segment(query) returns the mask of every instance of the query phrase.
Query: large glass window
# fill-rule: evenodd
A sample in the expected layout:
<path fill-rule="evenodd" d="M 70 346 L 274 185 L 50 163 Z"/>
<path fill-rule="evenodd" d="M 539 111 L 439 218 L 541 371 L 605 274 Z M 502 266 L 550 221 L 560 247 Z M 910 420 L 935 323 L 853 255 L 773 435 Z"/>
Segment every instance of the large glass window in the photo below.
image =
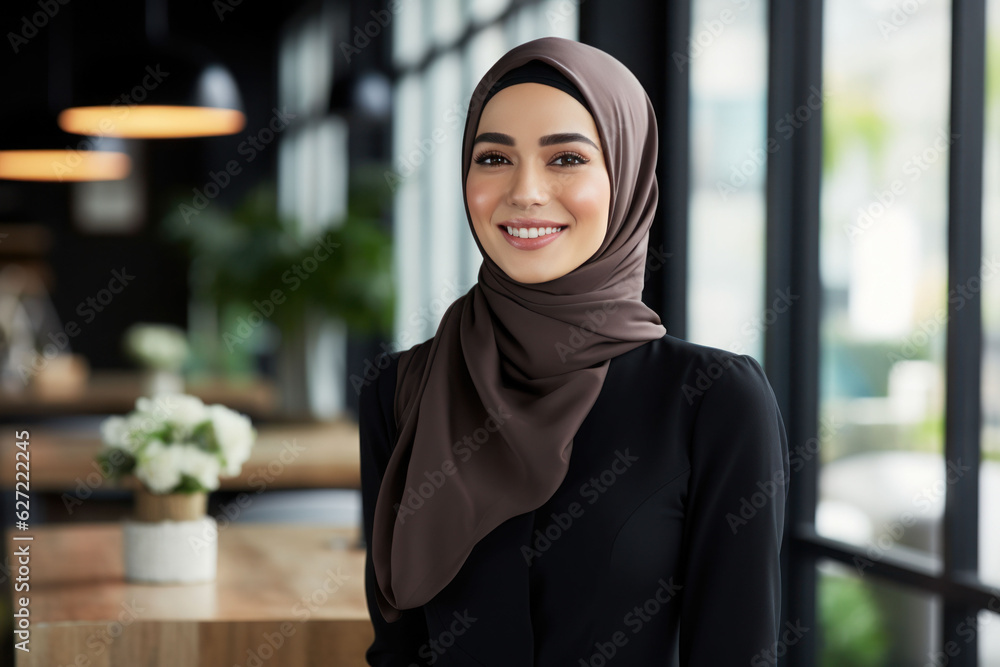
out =
<path fill-rule="evenodd" d="M 818 530 L 827 535 L 883 550 L 888 542 L 940 554 L 940 529 L 947 475 L 943 459 L 944 369 L 947 305 L 947 204 L 948 198 L 950 5 L 944 0 L 926 0 L 909 20 L 893 23 L 888 9 L 865 2 L 846 1 L 825 3 L 823 64 L 823 169 L 821 209 L 821 273 L 824 303 L 821 327 L 821 412 L 830 427 L 822 452 Z"/>
<path fill-rule="evenodd" d="M 821 562 L 818 567 L 818 617 L 821 622 L 820 652 L 816 663 L 822 667 L 882 667 L 888 665 L 933 665 L 932 657 L 940 651 L 940 602 L 935 596 L 860 575 L 856 569 L 834 562 Z"/>
<path fill-rule="evenodd" d="M 669 67 L 690 68 L 691 145 L 689 259 L 688 340 L 753 356 L 763 361 L 763 333 L 778 313 L 764 303 L 765 183 L 767 159 L 766 107 L 767 77 L 767 6 L 762 3 L 727 0 L 698 0 L 692 4 L 691 39 L 687 54 L 673 53 Z M 789 304 L 781 301 L 781 295 L 775 295 L 783 313 Z"/>
<path fill-rule="evenodd" d="M 854 0 L 786 2 L 771 1 L 772 27 L 794 28 L 796 35 L 771 34 L 772 118 L 809 105 L 810 94 L 821 96 L 821 129 L 804 119 L 770 185 L 768 217 L 777 233 L 769 237 L 771 278 L 789 275 L 810 299 L 809 309 L 767 347 L 782 351 L 772 378 L 781 393 L 799 475 L 793 477 L 787 618 L 815 622 L 820 632 L 788 650 L 787 664 L 1000 665 L 993 611 L 999 610 L 1000 503 L 997 452 L 997 288 L 993 278 L 998 231 L 997 180 L 997 4 L 962 0 L 885 3 Z M 857 626 L 848 609 L 867 621 Z"/>

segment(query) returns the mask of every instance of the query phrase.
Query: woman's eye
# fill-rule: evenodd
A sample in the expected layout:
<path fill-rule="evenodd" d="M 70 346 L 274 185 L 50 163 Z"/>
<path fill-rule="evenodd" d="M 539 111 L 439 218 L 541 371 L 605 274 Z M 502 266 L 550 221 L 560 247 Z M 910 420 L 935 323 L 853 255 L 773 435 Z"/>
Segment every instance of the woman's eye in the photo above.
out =
<path fill-rule="evenodd" d="M 486 153 L 479 156 L 475 159 L 475 163 L 487 166 L 495 166 L 499 165 L 501 160 L 507 160 L 503 156 L 497 153 Z"/>
<path fill-rule="evenodd" d="M 568 153 L 557 156 L 554 160 L 554 162 L 563 161 L 560 166 L 573 166 L 585 164 L 589 161 L 580 155 L 572 153 Z"/>

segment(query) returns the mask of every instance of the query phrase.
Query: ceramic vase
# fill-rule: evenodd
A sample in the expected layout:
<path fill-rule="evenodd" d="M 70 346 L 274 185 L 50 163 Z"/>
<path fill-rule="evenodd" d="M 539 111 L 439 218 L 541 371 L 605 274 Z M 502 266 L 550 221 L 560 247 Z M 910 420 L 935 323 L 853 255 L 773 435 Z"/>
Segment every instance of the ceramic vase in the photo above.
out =
<path fill-rule="evenodd" d="M 207 515 L 207 496 L 206 492 L 166 494 L 155 494 L 140 486 L 135 493 L 133 517 L 123 520 L 123 553 L 126 579 L 133 582 L 164 583 L 195 583 L 215 580 L 217 566 L 217 524 L 214 518 Z"/>

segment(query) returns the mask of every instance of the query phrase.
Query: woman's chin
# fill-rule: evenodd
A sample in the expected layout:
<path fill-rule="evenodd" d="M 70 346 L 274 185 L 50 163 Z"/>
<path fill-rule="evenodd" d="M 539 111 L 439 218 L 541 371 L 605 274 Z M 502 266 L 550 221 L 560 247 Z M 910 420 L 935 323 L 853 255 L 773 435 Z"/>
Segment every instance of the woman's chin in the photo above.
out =
<path fill-rule="evenodd" d="M 552 270 L 551 267 L 509 267 L 504 270 L 510 278 L 518 282 L 525 284 L 536 284 L 550 281 L 555 279 L 564 275 Z"/>

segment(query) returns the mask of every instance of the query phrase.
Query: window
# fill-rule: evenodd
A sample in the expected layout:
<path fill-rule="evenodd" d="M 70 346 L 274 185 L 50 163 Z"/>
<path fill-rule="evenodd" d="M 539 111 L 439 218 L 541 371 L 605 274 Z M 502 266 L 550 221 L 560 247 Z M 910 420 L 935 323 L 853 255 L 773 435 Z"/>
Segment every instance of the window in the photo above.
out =
<path fill-rule="evenodd" d="M 779 396 L 793 452 L 785 615 L 789 622 L 817 629 L 780 648 L 786 665 L 846 664 L 989 665 L 999 661 L 1000 592 L 989 584 L 997 565 L 998 499 L 994 496 L 996 416 L 989 399 L 998 379 L 990 364 L 996 353 L 996 298 L 989 262 L 997 227 L 991 187 L 984 187 L 984 109 L 997 110 L 996 102 L 984 101 L 986 62 L 987 24 L 984 2 L 880 2 L 770 2 L 769 124 L 797 116 L 801 123 L 768 163 L 768 285 L 792 284 L 803 295 L 792 316 L 767 331 L 766 368 Z M 996 35 L 996 10 L 991 8 L 989 34 Z M 819 92 L 822 104 L 809 102 Z"/>

